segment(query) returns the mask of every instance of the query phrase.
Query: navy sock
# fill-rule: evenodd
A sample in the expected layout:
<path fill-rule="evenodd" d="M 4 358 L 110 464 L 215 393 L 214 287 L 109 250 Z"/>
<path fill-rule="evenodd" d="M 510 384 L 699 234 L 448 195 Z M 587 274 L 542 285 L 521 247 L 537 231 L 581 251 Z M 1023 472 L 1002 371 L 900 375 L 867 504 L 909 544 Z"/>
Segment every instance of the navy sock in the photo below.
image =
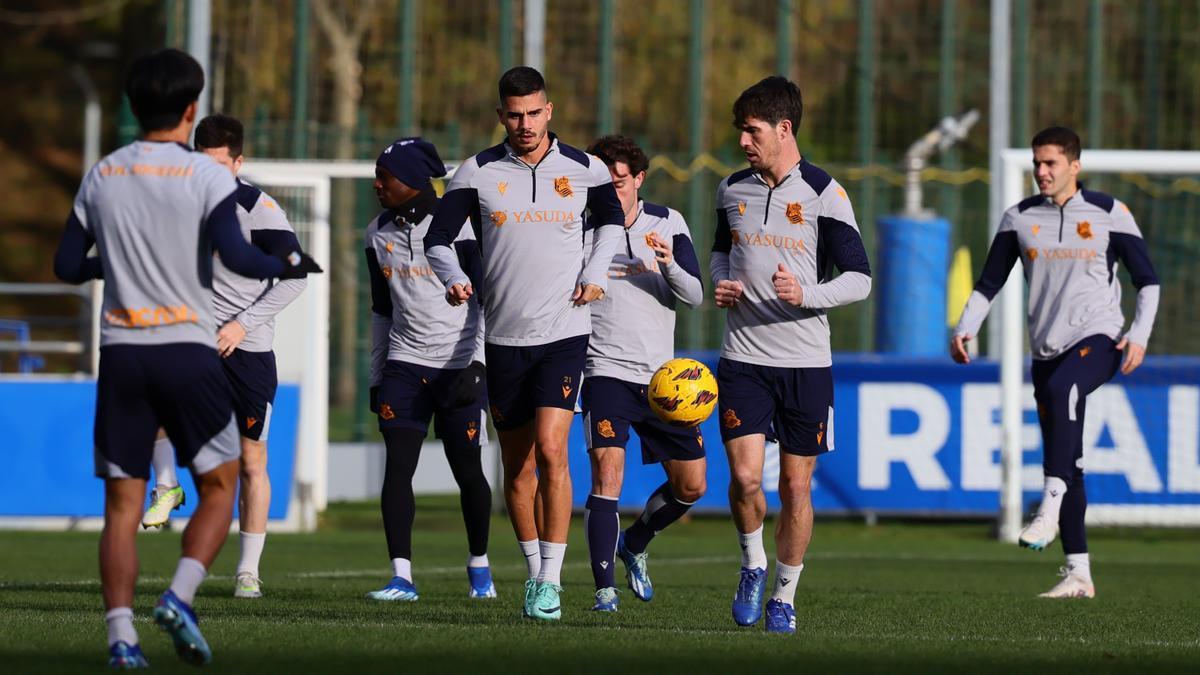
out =
<path fill-rule="evenodd" d="M 615 555 L 620 528 L 619 526 L 618 503 L 616 499 L 591 494 L 586 501 L 585 526 L 593 575 L 597 589 L 615 587 Z"/>
<path fill-rule="evenodd" d="M 1085 526 L 1085 516 L 1087 504 L 1086 493 L 1082 475 L 1076 475 L 1064 496 L 1059 517 L 1059 525 L 1061 541 L 1064 553 L 1069 554 L 1085 553 L 1088 551 Z"/>
<path fill-rule="evenodd" d="M 642 514 L 625 532 L 625 548 L 632 553 L 643 553 L 653 537 L 683 516 L 691 508 L 692 504 L 679 501 L 672 494 L 669 482 L 664 482 L 650 497 Z"/>

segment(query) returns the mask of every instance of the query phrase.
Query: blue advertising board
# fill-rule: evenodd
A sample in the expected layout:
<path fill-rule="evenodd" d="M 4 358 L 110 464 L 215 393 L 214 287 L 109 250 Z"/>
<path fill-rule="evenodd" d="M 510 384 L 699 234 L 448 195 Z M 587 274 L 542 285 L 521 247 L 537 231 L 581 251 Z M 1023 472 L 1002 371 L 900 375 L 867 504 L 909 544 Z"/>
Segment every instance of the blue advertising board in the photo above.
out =
<path fill-rule="evenodd" d="M 995 362 L 979 361 L 963 367 L 943 358 L 927 359 L 864 355 L 835 355 L 835 416 L 830 434 L 834 451 L 818 459 L 812 498 L 817 512 L 836 513 L 870 512 L 921 515 L 993 515 L 998 512 L 1001 481 L 999 367 Z M 1086 485 L 1090 505 L 1144 505 L 1200 508 L 1200 358 L 1157 357 L 1148 359 L 1131 377 L 1119 376 L 1088 398 L 1084 438 Z M 727 511 L 728 465 L 721 445 L 718 414 L 701 425 L 708 450 L 708 489 L 698 508 Z M 1039 497 L 1042 484 L 1041 441 L 1031 384 L 1024 390 L 1023 483 L 1027 503 Z M 626 454 L 625 487 L 620 501 L 623 508 L 636 509 L 665 479 L 661 467 L 641 465 L 639 443 L 632 438 Z M 571 431 L 571 465 L 575 504 L 582 507 L 591 484 L 580 419 Z M 769 507 L 778 508 L 778 452 L 768 451 L 763 483 Z M 716 354 L 691 355 L 715 368 Z"/>
<path fill-rule="evenodd" d="M 104 483 L 94 477 L 93 430 L 96 391 L 95 380 L 50 380 L 17 378 L 0 380 L 0 457 L 5 469 L 0 474 L 0 516 L 57 516 L 77 518 L 103 516 Z M 284 519 L 291 497 L 298 422 L 299 390 L 297 385 L 280 384 L 273 408 L 270 430 L 268 471 L 273 490 L 269 519 Z M 179 480 L 189 495 L 196 495 L 189 471 L 180 471 Z M 176 514 L 186 516 L 191 514 L 198 500 L 191 499 Z"/>

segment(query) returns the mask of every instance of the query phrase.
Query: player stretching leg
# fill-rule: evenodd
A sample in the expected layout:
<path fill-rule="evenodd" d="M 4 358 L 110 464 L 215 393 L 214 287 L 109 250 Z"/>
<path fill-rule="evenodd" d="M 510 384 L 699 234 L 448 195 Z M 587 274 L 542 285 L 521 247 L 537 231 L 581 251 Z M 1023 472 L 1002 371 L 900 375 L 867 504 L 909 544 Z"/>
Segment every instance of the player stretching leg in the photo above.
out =
<path fill-rule="evenodd" d="M 412 481 L 429 423 L 432 418 L 459 489 L 470 554 L 467 564 L 470 598 L 496 597 L 487 557 L 492 492 L 481 466 L 481 445 L 484 434 L 485 379 L 482 317 L 477 298 L 453 308 L 444 301 L 445 290 L 430 269 L 422 242 L 439 204 L 430 179 L 446 175 L 446 169 L 433 145 L 418 138 L 405 138 L 390 144 L 377 159 L 375 189 L 383 211 L 368 225 L 365 240 L 372 295 L 372 327 L 371 400 L 387 450 L 381 505 L 393 579 L 383 588 L 367 595 L 374 600 L 417 601 L 411 566 L 412 531 L 415 508 Z M 478 248 L 472 229 L 463 227 L 452 248 L 476 285 L 481 267 Z"/>
<path fill-rule="evenodd" d="M 55 275 L 71 284 L 105 277 L 95 426 L 96 474 L 105 479 L 105 524 L 100 543 L 100 569 L 108 632 L 110 667 L 148 667 L 139 645 L 131 608 L 138 571 L 136 538 L 157 429 L 164 428 L 182 465 L 189 465 L 198 489 L 199 505 L 182 536 L 182 553 L 172 582 L 154 609 L 155 622 L 170 634 L 180 658 L 199 665 L 213 658 L 190 604 L 227 535 L 235 497 L 239 449 L 230 391 L 211 337 L 216 333 L 211 290 L 210 252 L 200 248 L 212 244 L 231 271 L 259 278 L 299 278 L 320 268 L 295 249 L 272 258 L 244 241 L 236 215 L 236 184 L 229 172 L 207 156 L 187 147 L 204 78 L 200 64 L 183 52 L 167 49 L 135 60 L 126 79 L 126 92 L 143 132 L 143 138 L 103 158 L 84 178 L 55 257 Z M 100 257 L 85 257 L 94 242 Z"/>
<path fill-rule="evenodd" d="M 843 188 L 821 169 L 801 157 L 795 137 L 803 113 L 800 88 L 783 77 L 768 77 L 743 92 L 733 106 L 734 119 L 750 168 L 731 174 L 717 189 L 717 227 L 711 262 L 716 306 L 729 309 L 718 372 L 721 431 L 731 469 L 730 502 L 742 552 L 741 576 L 732 606 L 733 617 L 739 625 L 754 625 L 761 616 L 767 575 L 762 528 L 766 507 L 762 486 L 765 435 L 772 425 L 780 442 L 780 510 L 775 535 L 777 553 L 775 590 L 767 604 L 767 632 L 795 632 L 794 594 L 812 532 L 811 480 L 817 456 L 832 449 L 833 389 L 827 310 L 866 298 L 872 286 L 869 265 L 850 202 Z"/>
<path fill-rule="evenodd" d="M 273 344 L 275 317 L 303 291 L 307 281 L 296 279 L 273 282 L 247 278 L 233 273 L 217 259 L 213 268 L 214 316 L 221 327 L 217 333 L 217 348 L 233 393 L 234 411 L 239 424 L 241 455 L 239 503 L 240 554 L 234 590 L 235 598 L 257 598 L 262 596 L 259 565 L 265 541 L 270 498 L 266 445 L 277 381 Z M 295 233 L 278 203 L 257 188 L 239 179 L 237 190 L 237 215 L 244 238 L 268 254 L 301 249 Z M 237 176 L 243 161 L 244 127 L 238 119 L 223 115 L 212 115 L 200 121 L 195 131 L 195 146 Z M 162 525 L 185 496 L 175 476 L 173 450 L 163 437 L 155 445 L 154 464 L 156 487 L 143 520 L 143 527 Z"/>
<path fill-rule="evenodd" d="M 705 453 L 699 429 L 674 427 L 663 422 L 650 410 L 646 390 L 657 367 L 674 356 L 675 307 L 678 300 L 696 308 L 704 299 L 699 267 L 686 222 L 677 211 L 639 200 L 638 191 L 645 178 L 649 159 L 630 138 L 606 135 L 588 149 L 607 165 L 626 218 L 624 244 L 612 261 L 608 294 L 592 305 L 592 323 L 582 395 L 587 445 L 591 456 L 592 483 L 585 518 L 591 565 L 596 587 L 594 611 L 616 611 L 615 557 L 619 555 L 626 566 L 628 585 L 636 597 L 648 602 L 654 594 L 648 573 L 646 548 L 653 537 L 684 515 L 705 492 Z M 626 445 L 631 425 L 641 440 L 643 464 L 661 463 L 668 479 L 651 495 L 641 516 L 625 532 L 620 532 L 617 502 L 622 487 Z"/>
<path fill-rule="evenodd" d="M 541 74 L 529 67 L 515 67 L 500 78 L 498 116 L 507 133 L 507 141 L 467 159 L 456 172 L 425 239 L 426 253 L 452 304 L 461 304 L 479 291 L 484 309 L 487 364 L 487 384 L 494 423 L 499 433 L 504 466 L 506 504 L 519 543 L 529 563 L 523 612 L 542 621 L 560 619 L 561 570 L 571 515 L 571 490 L 566 443 L 591 331 L 589 304 L 604 295 L 609 265 L 620 241 L 623 217 L 607 168 L 600 160 L 560 141 L 547 130 L 553 112 Z M 481 289 L 467 277 L 450 247 L 468 218 L 482 249 L 484 273 Z M 581 245 L 586 231 L 595 230 L 590 257 Z M 544 515 L 540 522 L 535 517 L 535 494 L 540 496 Z"/>
<path fill-rule="evenodd" d="M 1083 478 L 1083 430 L 1087 396 L 1113 377 L 1119 367 L 1123 374 L 1132 373 L 1143 360 L 1158 305 L 1160 285 L 1138 226 L 1126 205 L 1103 193 L 1087 190 L 1079 182 L 1081 139 L 1070 129 L 1051 126 L 1032 138 L 1034 172 L 1040 193 L 1006 210 L 990 249 L 981 276 L 964 309 L 950 345 L 951 357 L 961 364 L 971 361 L 964 344 L 975 336 L 1015 262 L 1020 258 L 1029 290 L 1029 334 L 1033 360 L 1032 377 L 1043 439 L 1044 490 L 1039 511 L 1018 537 L 1021 546 L 1041 551 L 1061 532 L 1066 562 L 1062 581 L 1040 597 L 1062 598 L 1095 597 L 1085 532 L 1086 493 Z M 1121 286 L 1114 273 L 1118 261 L 1126 266 L 1137 291 L 1135 317 L 1127 332 L 1121 306 Z"/>

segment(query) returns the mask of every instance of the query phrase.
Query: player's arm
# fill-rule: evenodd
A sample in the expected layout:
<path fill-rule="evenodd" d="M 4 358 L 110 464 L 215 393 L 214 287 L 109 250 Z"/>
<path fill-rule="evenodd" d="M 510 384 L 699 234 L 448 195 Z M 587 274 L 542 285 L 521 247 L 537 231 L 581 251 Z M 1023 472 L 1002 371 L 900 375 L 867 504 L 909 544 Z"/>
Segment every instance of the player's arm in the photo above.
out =
<path fill-rule="evenodd" d="M 378 391 L 381 384 L 383 371 L 387 358 L 392 324 L 393 308 L 390 287 L 379 263 L 377 254 L 372 243 L 376 226 L 373 222 L 367 232 L 365 253 L 370 284 L 372 304 L 371 309 L 371 355 L 369 376 L 370 398 L 370 407 L 373 412 L 377 412 Z"/>
<path fill-rule="evenodd" d="M 1123 373 L 1129 374 L 1141 364 L 1157 312 L 1160 294 L 1160 282 L 1149 256 L 1148 249 L 1140 231 L 1126 205 L 1115 201 L 1113 211 L 1114 226 L 1110 232 L 1110 243 L 1119 260 L 1123 263 L 1137 291 L 1134 320 L 1119 342 L 1118 348 L 1125 352 L 1121 369 Z"/>
<path fill-rule="evenodd" d="M 73 211 L 68 218 L 54 258 L 54 270 L 57 277 L 66 283 L 81 284 L 91 279 L 103 279 L 103 268 L 99 257 L 88 257 L 87 253 L 95 242 L 91 234 L 82 224 Z"/>
<path fill-rule="evenodd" d="M 426 256 L 434 273 L 444 285 L 447 291 L 447 301 L 454 305 L 463 304 L 474 291 L 471 281 L 460 264 L 452 245 L 469 219 L 475 229 L 479 228 L 480 209 L 478 192 L 471 184 L 471 179 L 477 166 L 475 159 L 471 158 L 462 163 L 449 183 L 434 215 L 424 241 Z"/>
<path fill-rule="evenodd" d="M 584 230 L 594 230 L 592 250 L 578 279 L 578 297 L 575 304 L 582 304 L 593 301 L 603 296 L 608 284 L 608 275 L 612 260 L 619 248 L 624 230 L 624 214 L 606 166 L 597 158 L 589 156 L 591 163 L 590 170 L 595 184 L 588 187 L 586 202 L 587 217 L 584 222 Z"/>
<path fill-rule="evenodd" d="M 275 206 L 254 209 L 262 213 L 253 214 L 255 224 L 251 231 L 251 243 L 265 253 L 281 259 L 293 251 L 302 250 L 295 233 L 282 210 Z M 276 316 L 302 293 L 307 284 L 306 278 L 282 280 L 274 284 L 245 309 L 234 318 L 248 334 Z"/>
<path fill-rule="evenodd" d="M 207 232 L 215 250 L 220 254 L 222 263 L 234 273 L 251 278 L 266 279 L 273 278 L 290 279 L 301 278 L 310 273 L 318 273 L 322 271 L 313 260 L 297 248 L 279 257 L 270 256 L 244 239 L 236 213 L 236 192 L 231 192 L 210 211 L 206 220 Z"/>
<path fill-rule="evenodd" d="M 742 296 L 743 290 L 741 282 L 732 278 L 730 274 L 730 254 L 732 246 L 732 235 L 727 213 L 723 206 L 723 200 L 726 184 L 723 180 L 717 191 L 716 228 L 710 256 L 710 277 L 713 283 L 715 304 L 720 308 L 729 308 L 735 306 Z"/>
<path fill-rule="evenodd" d="M 820 195 L 821 214 L 817 218 L 818 251 L 823 251 L 839 272 L 838 276 L 827 280 L 823 280 L 826 270 L 817 269 L 818 283 L 800 287 L 799 306 L 812 309 L 827 309 L 845 305 L 865 299 L 870 293 L 872 280 L 869 262 L 851 203 L 844 189 L 835 181 L 831 181 Z"/>
<path fill-rule="evenodd" d="M 978 332 L 989 311 L 995 296 L 1007 281 L 1010 271 L 1020 256 L 1020 248 L 1016 230 L 1011 227 L 1011 214 L 1006 214 L 988 252 L 982 272 L 964 308 L 951 340 L 950 350 L 952 358 L 959 363 L 969 363 L 970 359 L 964 344 L 972 339 Z"/>
<path fill-rule="evenodd" d="M 660 269 L 673 293 L 679 300 L 692 307 L 698 307 L 703 301 L 703 288 L 698 260 L 686 224 L 678 213 L 671 211 L 670 217 L 676 233 L 671 236 L 670 243 L 662 242 L 655 236 L 655 242 L 658 246 L 652 244 L 651 248 L 655 250 Z"/>

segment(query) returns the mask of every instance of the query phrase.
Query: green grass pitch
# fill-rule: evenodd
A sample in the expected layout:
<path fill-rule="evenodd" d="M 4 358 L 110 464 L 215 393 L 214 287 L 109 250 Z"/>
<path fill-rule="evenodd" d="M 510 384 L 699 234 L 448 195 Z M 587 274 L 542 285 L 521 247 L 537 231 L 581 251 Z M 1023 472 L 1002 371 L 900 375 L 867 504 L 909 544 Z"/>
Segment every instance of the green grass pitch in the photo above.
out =
<path fill-rule="evenodd" d="M 500 597 L 492 602 L 466 598 L 464 538 L 454 499 L 422 499 L 418 508 L 414 571 L 421 598 L 418 603 L 377 604 L 362 597 L 391 576 L 375 504 L 333 506 L 317 535 L 271 535 L 263 560 L 265 599 L 251 602 L 230 597 L 238 544 L 232 536 L 196 601 L 202 627 L 215 652 L 212 673 L 275 673 L 617 673 L 787 672 L 791 673 L 1014 672 L 1200 672 L 1200 535 L 1195 531 L 1095 530 L 1091 544 L 1098 596 L 1094 601 L 1050 601 L 1034 597 L 1057 581 L 1059 551 L 1036 553 L 990 541 L 986 524 L 818 522 L 797 595 L 798 635 L 787 637 L 736 627 L 728 614 L 739 560 L 731 523 L 725 518 L 696 518 L 676 525 L 651 544 L 650 568 L 657 596 L 647 605 L 622 592 L 620 613 L 600 616 L 586 611 L 593 596 L 581 519 L 574 522 L 565 572 L 564 619 L 548 626 L 519 618 L 524 566 L 505 518 L 493 519 L 491 559 Z M 101 672 L 106 658 L 96 559 L 97 533 L 0 532 L 0 670 L 7 673 Z M 167 639 L 149 621 L 149 610 L 173 571 L 180 535 L 167 532 L 141 535 L 142 575 L 134 608 L 142 643 L 153 668 L 160 672 L 196 672 L 177 661 Z"/>

